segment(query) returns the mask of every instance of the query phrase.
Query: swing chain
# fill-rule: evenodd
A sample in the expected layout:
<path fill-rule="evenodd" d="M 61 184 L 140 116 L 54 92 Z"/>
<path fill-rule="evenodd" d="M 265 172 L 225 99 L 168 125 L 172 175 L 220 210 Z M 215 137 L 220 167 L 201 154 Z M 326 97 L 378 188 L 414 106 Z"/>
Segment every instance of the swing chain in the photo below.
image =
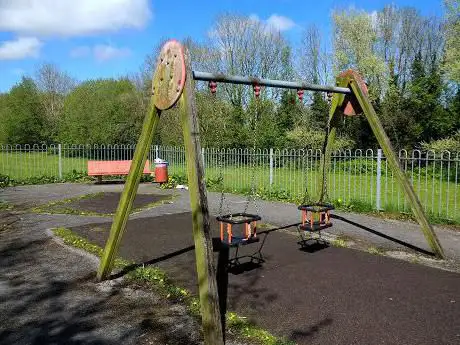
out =
<path fill-rule="evenodd" d="M 255 170 L 256 166 L 256 147 L 257 143 L 256 139 L 257 133 L 257 126 L 260 109 L 260 101 L 259 97 L 261 88 L 257 83 L 253 85 L 254 94 L 256 101 L 255 100 L 256 107 L 255 114 L 252 120 L 252 130 L 253 128 L 252 137 L 253 141 L 252 153 L 250 153 L 251 161 L 251 189 L 246 202 L 245 208 L 243 213 L 247 213 L 251 199 L 254 205 L 257 214 L 259 214 L 259 210 L 256 201 L 256 174 Z"/>
<path fill-rule="evenodd" d="M 323 159 L 322 158 L 323 164 L 322 171 L 323 169 L 322 184 L 322 189 L 320 198 L 319 203 L 321 203 L 329 201 L 328 190 L 327 186 L 328 186 L 327 180 L 328 178 L 328 173 L 326 170 L 326 152 L 329 134 L 330 134 L 330 128 L 331 122 L 328 118 L 325 135 L 325 139 L 323 145 L 322 155 Z M 327 93 L 329 111 L 331 108 L 332 104 L 332 100 L 333 94 L 330 92 Z"/>
<path fill-rule="evenodd" d="M 223 171 L 222 156 L 222 152 L 219 148 L 219 158 L 218 162 L 219 178 L 219 182 L 221 191 L 219 209 L 219 216 L 222 216 L 223 214 L 223 207 L 225 199 L 224 187 L 223 182 Z"/>
<path fill-rule="evenodd" d="M 225 153 L 225 149 L 219 149 L 218 153 L 219 153 L 218 165 L 219 177 L 219 181 L 221 193 L 220 197 L 219 210 L 219 216 L 223 216 L 223 208 L 225 201 L 225 195 L 223 179 L 223 158 L 222 158 Z M 213 107 L 215 110 L 217 106 L 217 97 L 216 93 L 217 89 L 217 83 L 214 81 L 209 81 L 208 86 L 212 95 L 212 99 Z"/>

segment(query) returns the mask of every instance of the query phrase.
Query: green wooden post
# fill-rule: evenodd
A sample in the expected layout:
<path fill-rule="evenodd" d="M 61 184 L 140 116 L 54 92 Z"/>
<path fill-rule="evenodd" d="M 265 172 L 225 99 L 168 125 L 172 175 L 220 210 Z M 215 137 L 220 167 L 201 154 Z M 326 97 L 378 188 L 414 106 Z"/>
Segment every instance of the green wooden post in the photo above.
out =
<path fill-rule="evenodd" d="M 320 163 L 320 173 L 317 178 L 317 184 L 319 188 L 318 202 L 321 203 L 323 202 L 326 196 L 327 192 L 327 173 L 329 170 L 334 141 L 335 141 L 337 126 L 341 117 L 341 116 L 337 110 L 342 104 L 344 100 L 344 95 L 336 93 L 333 96 L 331 106 L 329 113 L 328 125 L 328 133 L 322 155 Z M 342 85 L 336 84 L 340 87 Z"/>
<path fill-rule="evenodd" d="M 107 279 L 111 272 L 112 268 L 126 225 L 137 191 L 152 140 L 161 113 L 154 105 L 152 96 L 149 112 L 144 120 L 141 134 L 136 147 L 134 155 L 127 178 L 112 224 L 109 237 L 105 247 L 97 274 L 97 279 L 102 280 Z"/>
<path fill-rule="evenodd" d="M 406 197 L 426 239 L 431 248 L 438 258 L 445 258 L 445 256 L 441 245 L 433 229 L 426 216 L 422 206 L 409 180 L 400 167 L 398 159 L 395 154 L 390 141 L 375 111 L 368 98 L 363 92 L 358 83 L 355 79 L 351 78 L 350 83 L 349 84 L 371 127 L 373 132 L 387 159 L 388 163 L 400 185 L 402 186 Z"/>
<path fill-rule="evenodd" d="M 198 279 L 200 303 L 205 345 L 224 345 L 223 333 L 219 307 L 218 290 L 213 259 L 213 251 L 205 181 L 199 136 L 199 129 L 192 76 L 188 54 L 185 55 L 186 63 L 187 77 L 184 90 L 180 99 L 180 109 L 186 154 L 187 170 L 192 216 L 193 232 L 195 247 L 196 264 Z"/>

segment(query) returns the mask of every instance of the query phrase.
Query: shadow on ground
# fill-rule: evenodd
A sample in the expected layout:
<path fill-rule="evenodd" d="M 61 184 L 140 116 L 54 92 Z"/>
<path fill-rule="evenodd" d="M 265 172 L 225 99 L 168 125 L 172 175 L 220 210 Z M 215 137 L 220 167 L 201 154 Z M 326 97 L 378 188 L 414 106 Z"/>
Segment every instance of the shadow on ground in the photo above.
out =
<path fill-rule="evenodd" d="M 393 237 L 383 233 L 371 228 L 358 223 L 348 219 L 342 216 L 336 215 L 332 215 L 331 217 L 342 221 L 380 237 L 390 241 L 398 244 L 414 251 L 434 258 L 435 254 L 434 253 L 404 241 Z"/>
<path fill-rule="evenodd" d="M 197 323 L 188 316 L 184 307 L 171 304 L 149 293 L 110 283 L 95 284 L 94 264 L 89 259 L 69 250 L 48 238 L 31 238 L 17 229 L 8 229 L 0 239 L 0 344 L 90 344 L 94 345 L 119 344 L 198 344 L 200 340 Z"/>

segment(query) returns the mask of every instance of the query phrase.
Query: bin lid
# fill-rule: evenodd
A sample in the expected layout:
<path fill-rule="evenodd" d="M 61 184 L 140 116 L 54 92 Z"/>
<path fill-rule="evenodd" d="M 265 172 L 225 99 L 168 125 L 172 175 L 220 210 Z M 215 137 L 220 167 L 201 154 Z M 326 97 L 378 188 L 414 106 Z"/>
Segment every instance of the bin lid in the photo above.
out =
<path fill-rule="evenodd" d="M 167 164 L 169 163 L 165 160 L 159 158 L 155 158 L 157 159 L 154 159 L 154 163 L 157 164 Z"/>

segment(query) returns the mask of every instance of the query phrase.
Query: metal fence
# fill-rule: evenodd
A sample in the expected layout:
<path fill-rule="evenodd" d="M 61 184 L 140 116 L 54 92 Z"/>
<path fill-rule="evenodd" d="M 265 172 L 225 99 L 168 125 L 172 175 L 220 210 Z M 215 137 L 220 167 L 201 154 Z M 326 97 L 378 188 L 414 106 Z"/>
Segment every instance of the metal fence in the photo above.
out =
<path fill-rule="evenodd" d="M 202 153 L 204 159 L 207 182 L 215 188 L 221 184 L 227 191 L 240 192 L 247 192 L 254 183 L 259 193 L 268 193 L 280 199 L 301 200 L 306 193 L 313 198 L 318 192 L 317 177 L 320 171 L 320 163 L 321 151 L 316 150 L 232 149 L 223 149 L 203 148 Z M 332 156 L 332 163 L 327 175 L 328 199 L 348 205 L 364 205 L 375 209 L 408 212 L 409 208 L 402 191 L 393 175 L 381 150 L 358 150 L 335 151 Z M 127 145 L 0 145 L 0 174 L 7 175 L 12 179 L 19 180 L 42 176 L 64 178 L 69 174 L 75 172 L 86 173 L 88 160 L 131 160 L 136 146 Z M 426 211 L 433 216 L 459 221 L 458 208 L 460 204 L 459 181 L 459 153 L 427 151 L 426 152 L 401 150 L 399 154 L 400 165 L 410 179 Z M 174 147 L 152 146 L 148 157 L 151 163 L 158 157 L 168 161 L 170 174 L 185 175 L 186 167 L 184 147 Z"/>

